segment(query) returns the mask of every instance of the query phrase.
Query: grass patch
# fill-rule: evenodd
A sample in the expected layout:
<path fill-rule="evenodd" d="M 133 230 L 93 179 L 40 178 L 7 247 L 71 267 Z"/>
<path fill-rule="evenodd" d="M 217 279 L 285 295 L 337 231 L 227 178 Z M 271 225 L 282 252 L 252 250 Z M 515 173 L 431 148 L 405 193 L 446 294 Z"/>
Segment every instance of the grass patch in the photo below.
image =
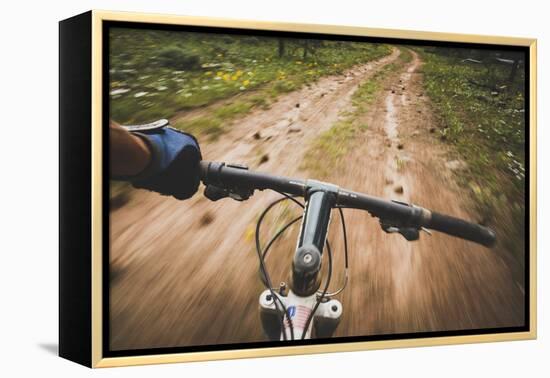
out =
<path fill-rule="evenodd" d="M 237 102 L 223 106 L 217 109 L 213 112 L 214 116 L 223 119 L 230 119 L 247 112 L 255 105 L 251 102 L 247 102 L 241 101 Z"/>
<path fill-rule="evenodd" d="M 399 59 L 400 62 L 405 64 L 411 62 L 413 58 L 413 55 L 410 49 L 406 48 L 400 48 L 400 51 L 401 53 L 398 59 Z"/>
<path fill-rule="evenodd" d="M 208 136 L 213 140 L 217 139 L 223 132 L 222 121 L 220 118 L 213 116 L 207 116 L 203 117 L 199 117 L 191 120 L 178 121 L 174 126 L 192 134 L 202 134 Z"/>
<path fill-rule="evenodd" d="M 356 135 L 359 131 L 367 128 L 367 124 L 360 124 L 356 122 L 351 117 L 338 122 L 332 127 L 320 135 L 313 143 L 306 153 L 304 160 L 303 167 L 314 174 L 319 177 L 327 177 L 339 160 L 348 153 L 353 144 Z"/>
<path fill-rule="evenodd" d="M 229 103 L 221 105 L 208 114 L 199 116 L 191 119 L 182 119 L 174 123 L 174 127 L 196 135 L 206 136 L 212 140 L 216 140 L 225 131 L 225 127 L 230 124 L 232 120 L 250 111 L 256 105 L 264 106 L 266 102 L 262 102 L 253 96 L 252 98 L 237 101 L 233 103 Z"/>

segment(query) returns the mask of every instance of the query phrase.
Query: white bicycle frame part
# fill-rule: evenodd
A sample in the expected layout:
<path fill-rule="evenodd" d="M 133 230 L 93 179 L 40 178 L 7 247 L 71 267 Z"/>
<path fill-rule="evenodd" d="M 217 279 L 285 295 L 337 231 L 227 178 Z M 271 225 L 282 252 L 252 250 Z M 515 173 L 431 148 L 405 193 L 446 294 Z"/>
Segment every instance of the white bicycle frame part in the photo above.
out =
<path fill-rule="evenodd" d="M 280 340 L 284 340 L 283 332 L 285 332 L 286 340 L 291 340 L 292 336 L 288 319 L 291 318 L 294 340 L 301 340 L 305 331 L 305 339 L 310 339 L 313 326 L 316 322 L 318 327 L 323 327 L 330 336 L 340 321 L 343 310 L 342 304 L 337 299 L 332 299 L 324 303 L 320 303 L 306 331 L 305 329 L 307 321 L 317 301 L 317 294 L 307 297 L 298 297 L 290 289 L 288 295 L 284 296 L 274 291 L 275 295 L 282 301 L 287 310 L 288 318 L 285 316 L 284 328 L 280 336 Z M 277 322 L 283 310 L 279 302 L 275 301 L 270 290 L 264 290 L 259 298 L 260 312 L 267 314 L 275 315 L 270 318 Z"/>

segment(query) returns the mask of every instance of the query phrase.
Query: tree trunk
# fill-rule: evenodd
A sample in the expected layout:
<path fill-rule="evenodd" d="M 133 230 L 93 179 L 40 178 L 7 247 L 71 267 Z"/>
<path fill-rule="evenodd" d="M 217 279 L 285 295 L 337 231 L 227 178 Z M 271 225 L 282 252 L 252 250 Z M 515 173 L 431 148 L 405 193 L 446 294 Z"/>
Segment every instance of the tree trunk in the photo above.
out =
<path fill-rule="evenodd" d="M 519 59 L 516 59 L 514 63 L 508 79 L 509 83 L 511 84 L 514 82 L 519 64 Z"/>
<path fill-rule="evenodd" d="M 283 39 L 279 39 L 278 42 L 278 54 L 279 58 L 282 58 L 285 54 L 285 41 Z"/>

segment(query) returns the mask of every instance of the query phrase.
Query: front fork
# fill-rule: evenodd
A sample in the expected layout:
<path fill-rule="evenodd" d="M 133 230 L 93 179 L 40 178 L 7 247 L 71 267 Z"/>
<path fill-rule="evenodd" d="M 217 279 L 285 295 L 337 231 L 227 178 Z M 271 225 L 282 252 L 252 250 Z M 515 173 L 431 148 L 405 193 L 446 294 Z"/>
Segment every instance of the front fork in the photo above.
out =
<path fill-rule="evenodd" d="M 274 291 L 266 290 L 261 293 L 259 300 L 260 310 L 260 315 L 264 331 L 270 340 L 284 340 L 283 331 L 286 335 L 286 340 L 291 340 L 292 336 L 288 319 L 291 318 L 294 340 L 305 339 L 311 339 L 313 331 L 316 338 L 324 338 L 331 337 L 340 321 L 343 309 L 341 303 L 335 299 L 328 300 L 327 302 L 320 303 L 306 331 L 305 329 L 308 319 L 317 301 L 317 294 L 306 297 L 296 296 L 290 289 L 287 295 L 283 295 Z M 288 316 L 284 320 L 284 331 L 281 327 L 281 321 L 282 307 L 278 301 L 273 299 L 273 294 L 280 298 L 286 308 Z"/>

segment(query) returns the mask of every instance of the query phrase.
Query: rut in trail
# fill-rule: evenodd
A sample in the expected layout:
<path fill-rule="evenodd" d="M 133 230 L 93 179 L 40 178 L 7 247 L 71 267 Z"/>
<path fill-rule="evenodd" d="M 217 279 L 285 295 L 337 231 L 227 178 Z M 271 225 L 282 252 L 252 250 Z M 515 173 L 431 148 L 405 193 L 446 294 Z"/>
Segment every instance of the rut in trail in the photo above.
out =
<path fill-rule="evenodd" d="M 111 213 L 111 346 L 113 350 L 260 341 L 264 339 L 259 321 L 258 297 L 263 289 L 258 276 L 258 261 L 253 249 L 252 228 L 260 212 L 277 194 L 259 191 L 247 202 L 224 200 L 212 204 L 200 194 L 188 201 L 179 201 L 143 191 L 135 191 L 127 205 Z M 468 196 L 455 182 L 452 172 L 445 166 L 447 150 L 429 131 L 436 125 L 426 97 L 422 95 L 421 61 L 413 51 L 413 61 L 405 64 L 398 60 L 399 50 L 395 49 L 392 54 L 377 61 L 356 67 L 341 75 L 326 77 L 311 86 L 283 96 L 268 111 L 256 110 L 237 123 L 218 142 L 201 144 L 204 159 L 246 163 L 253 168 L 272 173 L 309 177 L 309 173 L 299 169 L 302 156 L 315 137 L 335 124 L 341 114 L 351 109 L 351 97 L 358 86 L 389 63 L 404 64 L 397 73 L 388 77 L 375 103 L 361 121 L 368 125 L 367 131 L 356 137 L 353 148 L 343 160 L 349 162 L 324 179 L 345 188 L 412 203 L 467 219 L 475 219 Z M 340 299 L 345 312 L 337 331 L 337 336 L 365 335 L 512 326 L 523 323 L 523 288 L 512 280 L 510 270 L 494 251 L 443 234 L 421 235 L 421 241 L 408 243 L 401 236 L 383 234 L 377 221 L 364 212 L 345 209 L 350 249 L 350 282 Z M 296 236 L 295 229 L 269 254 L 268 263 L 274 279 L 287 279 Z M 334 216 L 330 235 L 335 251 L 333 290 L 343 281 L 342 241 L 338 217 Z"/>

